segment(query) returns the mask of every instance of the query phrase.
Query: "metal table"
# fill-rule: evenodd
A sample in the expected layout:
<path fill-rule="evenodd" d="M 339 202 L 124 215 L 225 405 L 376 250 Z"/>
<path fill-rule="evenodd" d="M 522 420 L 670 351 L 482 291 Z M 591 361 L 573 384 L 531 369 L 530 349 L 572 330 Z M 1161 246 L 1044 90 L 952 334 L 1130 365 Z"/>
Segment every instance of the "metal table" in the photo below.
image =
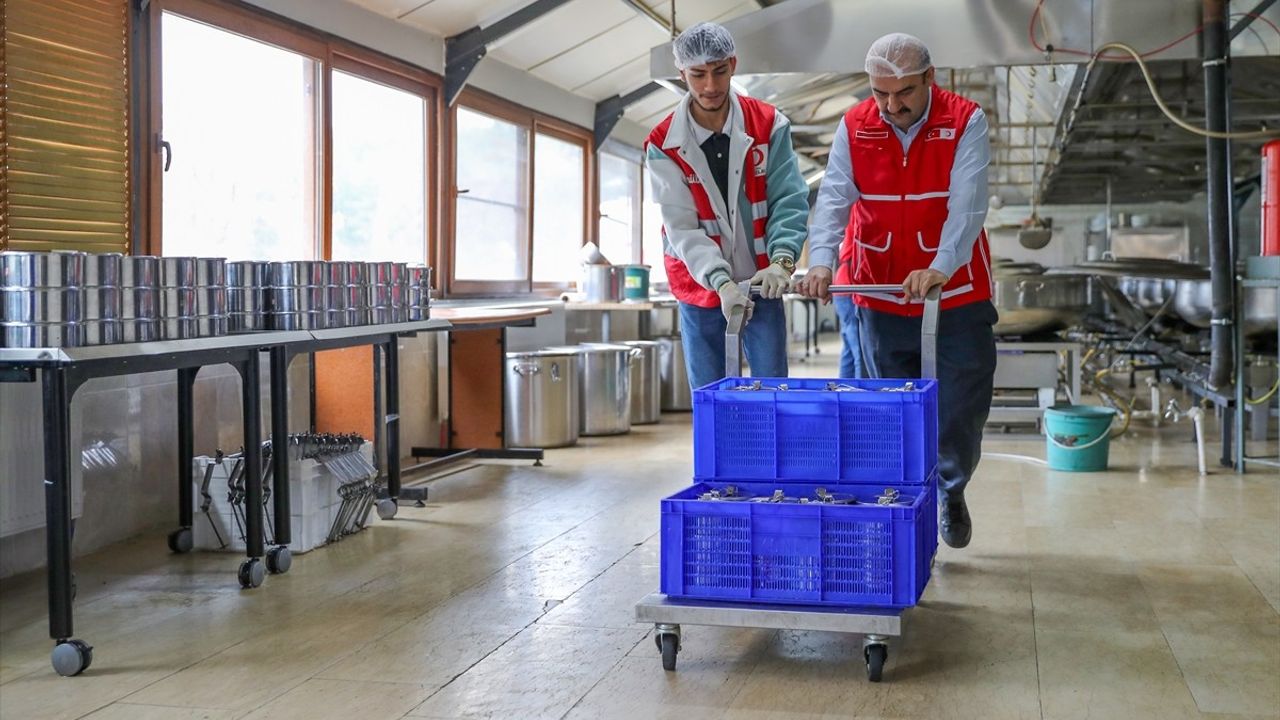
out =
<path fill-rule="evenodd" d="M 35 382 L 38 374 L 42 385 L 48 578 L 49 634 L 56 642 L 52 655 L 53 667 L 62 675 L 76 675 L 92 662 L 92 647 L 73 636 L 72 528 L 70 486 L 70 407 L 76 392 L 91 379 L 176 369 L 178 376 L 178 428 L 179 528 L 169 535 L 169 546 L 179 552 L 190 550 L 193 509 L 192 465 L 193 445 L 193 386 L 200 367 L 225 363 L 232 365 L 241 376 L 246 498 L 246 556 L 237 573 L 243 586 L 256 587 L 263 579 L 262 502 L 259 355 L 260 349 L 310 337 L 309 332 L 271 332 L 209 338 L 64 349 L 0 349 L 0 382 Z"/>
<path fill-rule="evenodd" d="M 661 654 L 664 670 L 674 671 L 682 637 L 681 624 L 773 629 L 810 630 L 864 634 L 863 647 L 869 681 L 879 682 L 888 656 L 888 638 L 901 635 L 901 610 L 885 608 L 811 607 L 676 599 L 655 592 L 641 599 L 635 607 L 636 622 L 652 622 L 655 626 L 655 642 Z M 921 373 L 924 378 L 937 378 L 936 335 L 939 317 L 940 288 L 930 291 L 924 306 L 921 327 Z M 737 376 L 741 368 L 741 332 L 745 324 L 743 308 L 733 308 L 726 327 L 726 376 Z M 828 290 L 833 294 L 870 293 L 902 293 L 901 285 L 833 285 Z"/>

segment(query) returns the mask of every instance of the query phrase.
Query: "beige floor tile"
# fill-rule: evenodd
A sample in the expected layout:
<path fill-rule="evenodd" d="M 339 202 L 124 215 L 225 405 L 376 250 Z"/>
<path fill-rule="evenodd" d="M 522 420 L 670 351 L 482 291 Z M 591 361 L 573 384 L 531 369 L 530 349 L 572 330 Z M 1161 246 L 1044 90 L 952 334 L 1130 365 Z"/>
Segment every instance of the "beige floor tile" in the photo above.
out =
<path fill-rule="evenodd" d="M 1280 615 L 1269 622 L 1239 623 L 1208 622 L 1192 624 L 1170 624 L 1165 626 L 1164 633 L 1200 710 L 1207 712 L 1246 714 L 1280 713 Z"/>
<path fill-rule="evenodd" d="M 533 625 L 430 697 L 410 714 L 414 716 L 559 718 L 571 709 L 646 634 L 640 630 L 578 628 Z"/>
<path fill-rule="evenodd" d="M 712 663 L 678 663 L 676 672 L 663 671 L 656 652 L 652 658 L 629 656 L 616 665 L 565 717 L 571 720 L 598 718 L 648 720 L 713 720 L 724 716 L 725 710 L 746 681 L 750 667 L 741 667 L 741 660 L 728 660 Z"/>
<path fill-rule="evenodd" d="M 1108 529 L 1112 527 L 1114 504 L 1100 493 L 1065 493 L 1043 494 L 1036 493 L 1023 496 L 1023 517 L 1027 527 L 1059 526 L 1086 529 Z"/>
<path fill-rule="evenodd" d="M 646 595 L 658 591 L 660 578 L 657 566 L 619 562 L 549 611 L 537 622 L 544 624 L 607 628 L 628 628 L 636 626 L 634 616 L 634 604 Z"/>
<path fill-rule="evenodd" d="M 430 693 L 430 689 L 421 685 L 384 682 L 361 682 L 321 679 L 311 679 L 244 717 L 244 720 L 346 720 L 357 718 L 371 720 L 400 718 L 417 705 Z"/>
<path fill-rule="evenodd" d="M 1200 566 L 1148 565 L 1138 567 L 1138 573 L 1158 618 L 1163 625 L 1179 623 L 1240 622 L 1270 621 L 1276 617 L 1276 612 L 1265 600 L 1241 569 L 1234 566 Z"/>
<path fill-rule="evenodd" d="M 235 720 L 235 712 L 228 710 L 164 707 L 122 703 L 115 703 L 85 716 L 83 720 Z"/>
<path fill-rule="evenodd" d="M 1133 718 L 1189 718 L 1199 715 L 1194 700 L 1182 678 L 1178 665 L 1163 635 L 1158 631 L 1081 630 L 1063 631 L 1037 629 L 1036 640 L 1041 702 L 1044 719 L 1111 718 L 1122 720 Z"/>
<path fill-rule="evenodd" d="M 1229 552 L 1199 523 L 1179 523 L 1151 524 L 1116 521 L 1115 526 L 1125 560 L 1141 563 L 1176 563 L 1202 565 L 1232 565 L 1233 561 Z"/>
<path fill-rule="evenodd" d="M 1053 558 L 1063 558 L 1075 560 L 1128 562 L 1129 559 L 1121 542 L 1120 534 L 1114 529 L 1096 529 L 1086 530 L 1074 528 L 1048 526 L 1026 528 L 1028 559 L 1034 564 L 1043 560 Z"/>
<path fill-rule="evenodd" d="M 1083 628 L 1154 631 L 1159 629 L 1159 621 L 1133 564 L 1111 560 L 1076 560 L 1069 558 L 1047 557 L 1033 561 L 1030 574 L 1036 629 L 1067 631 Z"/>

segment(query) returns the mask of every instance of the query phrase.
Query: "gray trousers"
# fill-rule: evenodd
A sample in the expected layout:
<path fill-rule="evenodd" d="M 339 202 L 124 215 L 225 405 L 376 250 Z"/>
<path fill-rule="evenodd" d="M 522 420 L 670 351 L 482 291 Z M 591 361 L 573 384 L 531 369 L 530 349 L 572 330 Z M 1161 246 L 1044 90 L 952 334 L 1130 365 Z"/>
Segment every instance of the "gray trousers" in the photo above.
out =
<path fill-rule="evenodd" d="M 937 336 L 939 440 L 938 461 L 940 504 L 950 497 L 959 498 L 979 463 L 983 430 L 991 407 L 996 354 L 993 326 L 999 317 L 990 301 L 980 301 L 941 312 Z M 921 371 L 921 318 L 899 316 L 859 307 L 859 332 L 865 374 L 873 378 L 919 378 Z"/>

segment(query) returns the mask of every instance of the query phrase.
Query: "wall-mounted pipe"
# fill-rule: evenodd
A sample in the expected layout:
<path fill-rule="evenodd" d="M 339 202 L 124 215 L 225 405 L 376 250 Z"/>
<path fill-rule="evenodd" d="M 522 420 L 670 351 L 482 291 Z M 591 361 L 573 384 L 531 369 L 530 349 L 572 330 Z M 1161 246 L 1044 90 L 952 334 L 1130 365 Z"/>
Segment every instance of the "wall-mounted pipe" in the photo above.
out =
<path fill-rule="evenodd" d="M 1230 223 L 1231 197 L 1233 189 L 1230 174 L 1230 139 L 1209 137 L 1206 141 L 1208 226 L 1212 299 L 1210 385 L 1216 388 L 1226 387 L 1231 381 L 1233 365 L 1234 271 L 1235 266 Z M 1228 19 L 1225 0 L 1203 0 L 1203 69 L 1205 89 L 1206 130 L 1224 132 L 1228 130 L 1229 96 Z"/>

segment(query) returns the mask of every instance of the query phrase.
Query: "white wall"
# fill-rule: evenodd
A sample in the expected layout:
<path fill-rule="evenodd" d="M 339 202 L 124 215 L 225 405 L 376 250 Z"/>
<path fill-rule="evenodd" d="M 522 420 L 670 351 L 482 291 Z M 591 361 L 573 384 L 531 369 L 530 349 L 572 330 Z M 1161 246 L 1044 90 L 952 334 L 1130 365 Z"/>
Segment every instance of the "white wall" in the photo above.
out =
<path fill-rule="evenodd" d="M 346 39 L 442 75 L 444 68 L 444 39 L 411 27 L 342 0 L 247 0 L 252 4 L 314 28 Z M 540 112 L 588 128 L 593 126 L 595 103 L 491 58 L 484 58 L 470 76 L 469 85 Z"/>

